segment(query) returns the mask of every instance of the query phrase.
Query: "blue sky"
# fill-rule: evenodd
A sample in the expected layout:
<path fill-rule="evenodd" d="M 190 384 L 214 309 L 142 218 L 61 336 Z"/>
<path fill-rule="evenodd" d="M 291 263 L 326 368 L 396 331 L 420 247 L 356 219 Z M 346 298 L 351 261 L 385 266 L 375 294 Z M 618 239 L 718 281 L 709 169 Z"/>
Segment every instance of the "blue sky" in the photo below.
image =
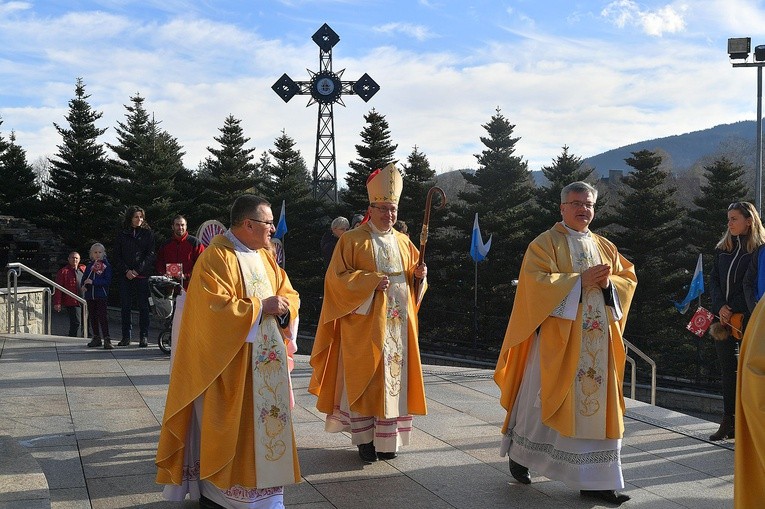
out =
<path fill-rule="evenodd" d="M 765 2 L 749 0 L 638 1 L 516 0 L 321 0 L 164 0 L 158 1 L 98 0 L 0 1 L 0 130 L 6 139 L 12 130 L 32 161 L 55 154 L 60 139 L 52 123 L 64 124 L 76 78 L 82 76 L 93 107 L 104 114 L 97 126 L 110 128 L 100 140 L 113 143 L 116 121 L 123 121 L 130 96 L 140 92 L 147 108 L 184 147 L 186 165 L 196 169 L 229 113 L 240 119 L 256 155 L 268 150 L 283 130 L 296 141 L 310 168 L 313 164 L 318 108 L 299 95 L 286 104 L 269 88 L 285 72 L 297 81 L 310 78 L 306 69 L 318 70 L 318 49 L 310 37 L 325 22 L 341 37 L 333 52 L 333 70 L 345 69 L 344 80 L 354 80 L 367 72 L 382 88 L 367 104 L 352 95 L 334 108 L 337 164 L 340 180 L 355 155 L 364 115 L 372 108 L 385 115 L 402 161 L 416 144 L 438 172 L 475 166 L 485 125 L 498 107 L 516 128 L 517 151 L 534 171 L 551 162 L 567 144 L 572 153 L 585 157 L 638 141 L 688 132 L 756 117 L 756 70 L 732 68 L 726 52 L 728 38 L 752 36 L 752 46 L 765 43 Z"/>

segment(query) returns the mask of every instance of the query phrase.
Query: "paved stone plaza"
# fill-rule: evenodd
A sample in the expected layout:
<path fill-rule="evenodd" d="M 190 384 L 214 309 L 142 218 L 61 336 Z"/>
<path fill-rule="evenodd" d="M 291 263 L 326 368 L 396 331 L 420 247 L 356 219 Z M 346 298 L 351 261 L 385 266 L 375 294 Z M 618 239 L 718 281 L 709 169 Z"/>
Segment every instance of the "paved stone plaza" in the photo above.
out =
<path fill-rule="evenodd" d="M 0 509 L 36 509 L 197 508 L 196 502 L 174 503 L 165 502 L 155 481 L 154 458 L 168 381 L 169 358 L 154 345 L 145 350 L 134 345 L 109 351 L 84 348 L 85 340 L 52 336 L 0 336 Z M 413 444 L 400 452 L 398 459 L 364 465 L 345 434 L 328 434 L 323 431 L 323 421 L 306 389 L 311 374 L 307 356 L 300 354 L 293 376 L 297 405 L 293 413 L 304 483 L 285 488 L 285 501 L 288 508 L 445 508 L 603 508 L 558 482 L 535 476 L 530 486 L 518 485 L 510 476 L 506 458 L 499 457 L 499 428 L 503 415 L 489 370 L 425 365 L 429 416 L 415 418 Z M 628 413 L 623 451 L 624 475 L 631 500 L 622 507 L 631 509 L 732 508 L 733 443 L 714 444 L 703 439 L 716 429 L 716 424 L 628 399 Z"/>

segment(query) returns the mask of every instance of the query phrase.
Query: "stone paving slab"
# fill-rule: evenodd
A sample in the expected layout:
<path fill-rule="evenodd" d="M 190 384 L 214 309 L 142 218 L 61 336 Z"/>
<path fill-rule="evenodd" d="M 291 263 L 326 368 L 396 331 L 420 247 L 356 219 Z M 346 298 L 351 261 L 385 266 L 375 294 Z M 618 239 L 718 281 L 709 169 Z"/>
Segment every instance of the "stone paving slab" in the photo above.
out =
<path fill-rule="evenodd" d="M 49 484 L 38 463 L 12 436 L 2 435 L 0 430 L 0 487 L 0 507 L 24 507 L 28 505 L 34 507 L 50 507 L 49 490 Z"/>
<path fill-rule="evenodd" d="M 12 439 L 31 461 L 16 474 L 0 456 L 0 509 L 114 509 L 119 508 L 186 509 L 199 507 L 195 502 L 171 503 L 162 499 L 161 487 L 154 483 L 154 458 L 168 381 L 169 358 L 155 347 L 140 349 L 135 345 L 110 351 L 87 349 L 82 338 L 12 336 L 0 337 L 0 434 Z M 500 425 L 504 417 L 490 370 L 454 367 L 424 366 L 429 415 L 415 417 L 411 446 L 404 447 L 395 460 L 363 464 L 347 433 L 325 434 L 323 416 L 315 408 L 315 397 L 306 392 L 311 372 L 307 357 L 300 355 L 293 373 L 296 406 L 293 416 L 303 483 L 285 488 L 286 507 L 307 509 L 358 508 L 549 508 L 593 509 L 602 507 L 561 483 L 533 474 L 530 486 L 517 484 L 509 474 L 506 458 L 499 457 Z M 732 508 L 733 441 L 718 445 L 704 440 L 717 425 L 687 415 L 629 400 L 622 454 L 626 491 L 633 498 L 624 508 L 645 509 L 701 508 L 712 509 Z M 36 480 L 46 482 L 46 492 L 24 487 Z"/>

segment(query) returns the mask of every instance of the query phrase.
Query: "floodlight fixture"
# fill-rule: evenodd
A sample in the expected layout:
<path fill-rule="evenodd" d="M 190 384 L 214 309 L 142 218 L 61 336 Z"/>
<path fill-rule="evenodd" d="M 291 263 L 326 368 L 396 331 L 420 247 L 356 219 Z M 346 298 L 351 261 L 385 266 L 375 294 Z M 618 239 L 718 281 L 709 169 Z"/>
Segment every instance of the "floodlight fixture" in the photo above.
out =
<path fill-rule="evenodd" d="M 754 55 L 754 59 L 756 62 L 760 62 L 765 61 L 765 45 L 759 45 L 755 47 Z"/>
<path fill-rule="evenodd" d="M 747 59 L 751 50 L 751 37 L 746 37 L 744 38 L 728 38 L 728 52 L 730 59 Z"/>
<path fill-rule="evenodd" d="M 730 59 L 735 60 L 743 59 L 746 62 L 732 62 L 731 64 L 734 68 L 739 67 L 757 67 L 757 115 L 756 119 L 755 186 L 755 205 L 758 215 L 762 216 L 762 201 L 763 145 L 763 135 L 762 131 L 763 125 L 762 111 L 763 73 L 762 71 L 765 66 L 765 45 L 760 45 L 756 46 L 753 56 L 753 61 L 749 63 L 748 58 L 751 51 L 751 38 L 748 37 L 744 38 L 728 38 L 728 52 Z"/>

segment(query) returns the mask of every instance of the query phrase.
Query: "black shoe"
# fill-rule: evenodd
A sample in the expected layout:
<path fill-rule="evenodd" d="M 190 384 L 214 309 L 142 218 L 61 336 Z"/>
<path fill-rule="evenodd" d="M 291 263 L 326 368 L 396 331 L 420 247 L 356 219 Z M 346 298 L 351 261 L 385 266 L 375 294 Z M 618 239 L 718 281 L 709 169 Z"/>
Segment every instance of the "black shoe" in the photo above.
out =
<path fill-rule="evenodd" d="M 225 509 L 224 506 L 218 504 L 214 502 L 208 498 L 203 495 L 200 495 L 199 505 L 201 509 Z"/>
<path fill-rule="evenodd" d="M 394 452 L 377 452 L 377 458 L 381 460 L 391 460 L 396 458 L 397 454 Z"/>
<path fill-rule="evenodd" d="M 709 441 L 719 441 L 725 439 L 730 439 L 735 438 L 735 417 L 732 415 L 724 415 L 721 423 L 717 431 L 709 437 Z"/>
<path fill-rule="evenodd" d="M 358 447 L 359 455 L 362 460 L 367 463 L 377 462 L 377 456 L 373 441 L 365 444 L 359 444 Z"/>
<path fill-rule="evenodd" d="M 130 339 L 128 338 L 124 338 L 119 342 L 118 341 L 117 346 L 129 346 L 130 344 Z"/>
<path fill-rule="evenodd" d="M 99 337 L 95 337 L 87 344 L 87 348 L 98 347 L 102 346 L 102 341 Z"/>
<path fill-rule="evenodd" d="M 104 349 L 109 350 L 113 349 L 110 339 L 106 338 L 108 339 L 104 339 L 103 345 Z"/>
<path fill-rule="evenodd" d="M 139 341 L 139 347 L 141 347 L 143 348 L 148 346 L 148 341 L 146 336 L 142 336 Z"/>
<path fill-rule="evenodd" d="M 517 463 L 510 458 L 509 463 L 511 475 L 521 484 L 531 484 L 531 479 L 528 468 L 524 466 Z"/>
<path fill-rule="evenodd" d="M 619 493 L 614 490 L 581 490 L 579 495 L 586 497 L 595 498 L 611 504 L 619 505 L 631 499 L 629 495 Z"/>

